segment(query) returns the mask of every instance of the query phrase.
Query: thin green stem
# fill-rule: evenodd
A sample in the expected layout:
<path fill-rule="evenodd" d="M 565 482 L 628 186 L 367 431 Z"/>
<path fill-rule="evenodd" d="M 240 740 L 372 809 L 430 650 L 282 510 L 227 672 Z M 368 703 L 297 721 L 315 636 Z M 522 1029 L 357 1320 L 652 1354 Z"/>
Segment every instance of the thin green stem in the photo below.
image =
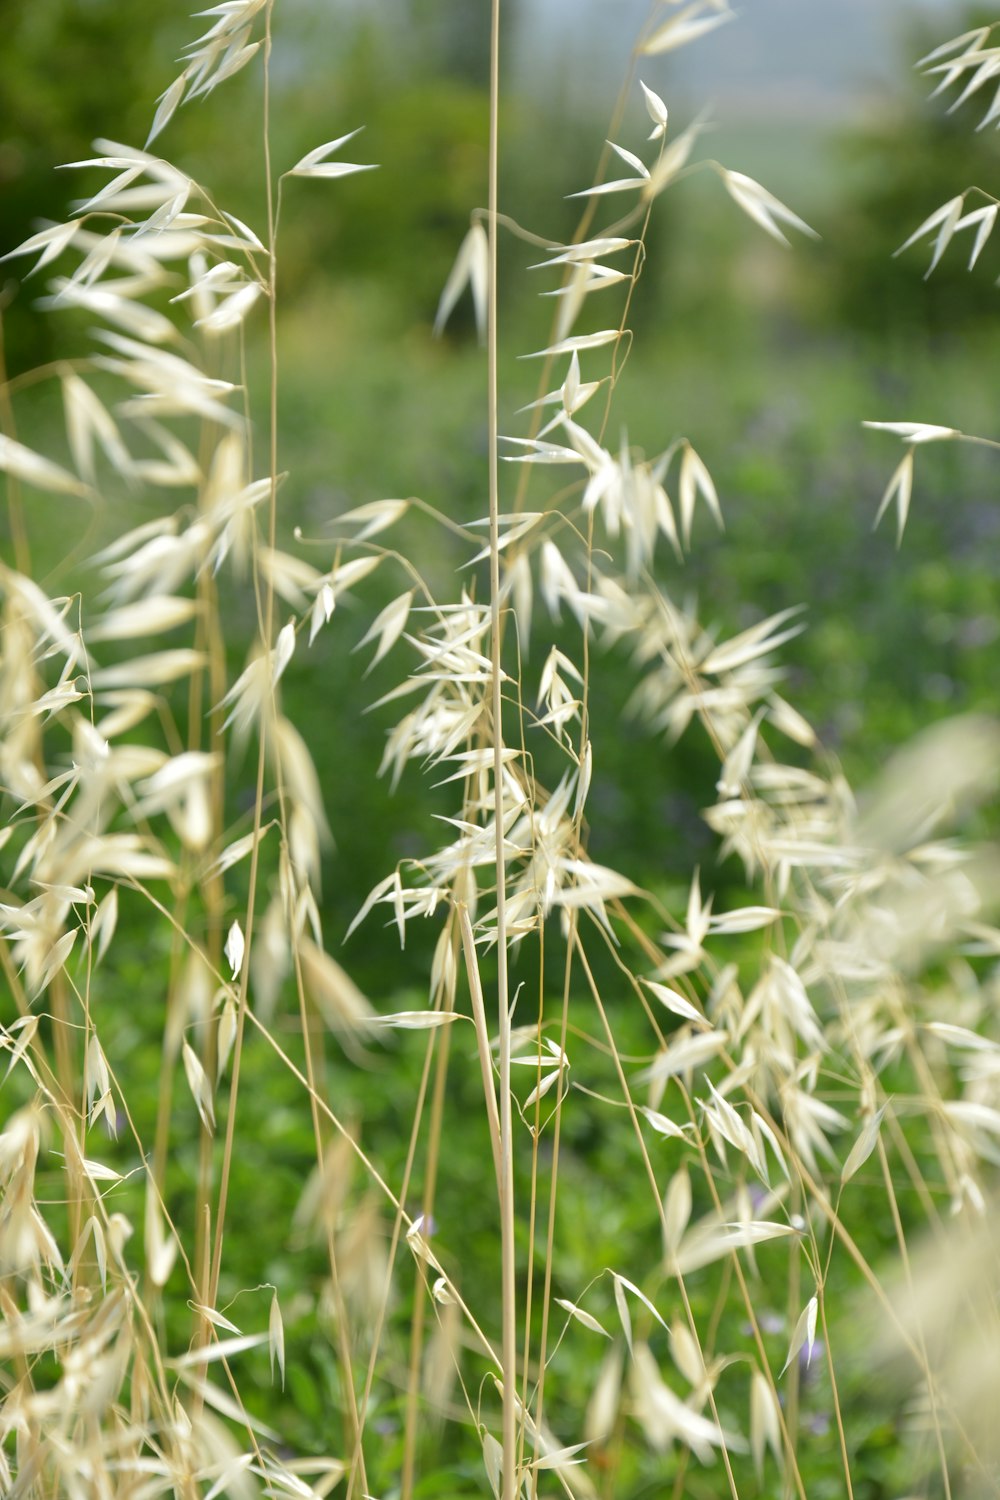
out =
<path fill-rule="evenodd" d="M 492 0 L 489 127 L 488 313 L 487 320 L 489 515 L 490 519 L 490 582 L 494 811 L 496 834 L 497 997 L 499 1050 L 501 1272 L 502 1294 L 502 1371 L 503 1393 L 502 1444 L 503 1458 L 502 1500 L 517 1500 L 517 1396 L 515 1240 L 511 1079 L 511 1034 L 507 972 L 506 865 L 504 842 L 503 752 L 498 439 L 497 215 L 498 209 L 500 0 Z"/>
<path fill-rule="evenodd" d="M 264 785 L 267 748 L 266 726 L 262 715 L 254 806 L 254 840 L 252 849 L 244 952 L 239 981 L 237 1024 L 215 1226 L 215 1234 L 210 1283 L 211 1302 L 214 1306 L 220 1272 L 225 1220 L 231 1172 L 246 1016 L 250 961 L 255 916 L 261 827 L 263 819 Z M 263 52 L 263 154 L 268 223 L 269 272 L 268 295 L 269 405 L 269 455 L 268 546 L 274 552 L 277 526 L 278 450 L 277 410 L 278 382 L 276 308 L 277 255 L 276 250 L 277 217 L 270 144 L 270 66 L 273 0 L 269 0 L 265 10 L 265 34 Z M 265 615 L 262 646 L 267 653 L 273 633 L 275 606 L 273 579 L 269 572 L 265 592 Z"/>

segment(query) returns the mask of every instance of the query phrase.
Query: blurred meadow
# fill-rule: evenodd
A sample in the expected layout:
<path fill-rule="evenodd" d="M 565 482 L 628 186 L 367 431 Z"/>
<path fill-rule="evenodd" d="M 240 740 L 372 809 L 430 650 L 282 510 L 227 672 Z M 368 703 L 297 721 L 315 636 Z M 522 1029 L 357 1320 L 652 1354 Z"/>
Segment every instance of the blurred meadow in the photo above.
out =
<path fill-rule="evenodd" d="M 957 713 L 997 714 L 999 455 L 944 443 L 919 452 L 907 535 L 897 547 L 894 514 L 872 529 L 900 445 L 861 421 L 923 421 L 997 437 L 994 383 L 999 240 L 970 275 L 954 253 L 926 280 L 927 244 L 893 255 L 918 224 L 964 184 L 1000 185 L 1000 137 L 969 108 L 950 114 L 912 64 L 939 42 L 981 23 L 984 6 L 748 1 L 737 20 L 675 54 L 643 60 L 641 78 L 669 104 L 671 132 L 705 114 L 699 151 L 761 181 L 820 234 L 784 248 L 750 224 L 709 173 L 682 181 L 654 205 L 629 321 L 635 332 L 614 397 L 606 441 L 652 458 L 683 432 L 710 468 L 723 509 L 724 532 L 702 511 L 684 562 L 667 562 L 671 589 L 724 637 L 801 604 L 805 629 L 781 647 L 782 689 L 861 788 L 918 730 Z M 283 164 L 359 125 L 355 159 L 379 165 L 325 193 L 293 179 L 283 185 L 278 330 L 279 544 L 317 561 L 331 550 L 330 517 L 384 497 L 417 497 L 461 525 L 486 514 L 486 365 L 468 292 L 436 337 L 437 303 L 474 209 L 487 199 L 489 8 L 469 0 L 281 1 L 272 64 L 272 154 Z M 393 790 L 377 775 L 392 714 L 376 703 L 396 682 L 394 665 L 354 652 L 372 616 L 396 591 L 376 575 L 362 605 L 349 595 L 282 683 L 285 709 L 312 752 L 333 837 L 317 898 L 328 947 L 380 1011 L 422 1007 L 437 933 L 411 925 L 404 953 L 377 915 L 342 943 L 366 895 L 394 864 L 428 847 L 452 799 L 411 767 Z M 101 184 L 96 174 L 55 170 L 89 155 L 94 138 L 139 145 L 193 24 L 178 0 L 0 0 L 0 255 Z M 335 1331 L 342 1309 L 323 1302 L 323 1248 L 310 1242 L 302 1200 L 315 1149 L 296 1081 L 248 1047 L 220 1305 L 266 1280 L 282 1299 L 287 1340 L 285 1389 L 271 1388 L 266 1349 L 253 1350 L 242 1399 L 289 1447 L 315 1454 L 351 1435 Z M 634 84 L 619 96 L 644 5 L 518 0 L 504 14 L 500 211 L 543 240 L 570 242 L 609 135 L 638 152 L 650 128 Z M 721 910 L 747 897 L 747 880 L 701 815 L 715 798 L 719 759 L 697 726 L 675 745 L 636 721 L 622 655 L 593 653 L 589 690 L 594 759 L 588 852 L 682 915 L 694 868 Z M 628 1265 L 659 1243 L 644 1195 L 617 1191 L 642 1166 L 627 1126 L 567 1112 L 556 1285 L 568 1299 L 595 1264 Z M 0 427 L 42 453 L 62 451 L 60 402 L 31 372 L 77 359 L 88 345 L 89 312 L 38 309 L 46 289 L 21 258 L 0 264 L 6 389 Z M 896 1500 L 910 1482 L 913 1411 L 891 1382 L 873 1394 L 863 1345 L 862 1276 L 846 1258 L 830 1272 L 847 1347 L 837 1407 L 848 1415 L 855 1500 Z M 169 151 L 234 216 L 258 227 L 266 217 L 259 158 L 259 77 L 251 67 L 171 121 Z M 127 1069 L 138 1135 L 153 1137 L 162 1105 L 161 1026 L 151 1018 L 150 973 L 178 963 L 172 936 L 123 903 L 103 1048 Z M 329 1092 L 393 1184 L 405 1173 L 414 1094 L 426 1084 L 422 1053 L 405 1032 L 359 1066 L 334 1056 Z M 145 497 L 110 479 L 98 502 L 32 495 L 25 521 L 33 577 L 51 597 L 77 590 L 83 560 L 155 515 Z M 448 1085 L 453 1147 L 434 1215 L 460 1227 L 462 1268 L 495 1303 L 495 1208 L 479 1190 L 491 1149 L 473 1072 Z M 500 432 L 517 431 L 518 411 L 541 394 L 533 350 L 547 321 L 537 247 L 511 234 L 500 238 Z M 662 1468 L 661 1456 L 609 1440 L 606 1472 L 595 1462 L 595 1493 L 628 1497 L 730 1494 L 721 1468 Z M 802 1474 L 810 1500 L 844 1495 L 844 1467 L 827 1367 L 820 1358 L 801 1375 Z M 406 1441 L 404 1346 L 372 1412 L 371 1493 L 397 1497 Z M 468 548 L 430 535 L 413 510 L 392 541 L 441 592 L 454 591 Z M 458 1440 L 409 1484 L 418 1497 L 484 1492 L 479 1458 Z M 555 1353 L 562 1391 L 547 1414 L 556 1431 L 589 1405 L 596 1364 Z M 171 1149 L 171 1207 L 183 1227 L 203 1147 L 194 1115 Z M 228 680 L 241 672 L 257 621 L 251 597 L 224 593 Z M 789 1346 L 791 1302 L 779 1274 L 772 1307 L 765 1274 L 758 1312 L 775 1369 Z M 268 354 L 261 315 L 243 355 L 254 423 L 264 431 Z M 245 821 L 255 802 L 253 747 L 228 771 L 227 808 Z M 360 1233 L 344 1296 L 364 1309 L 381 1271 Z M 855 1232 L 873 1263 L 896 1242 L 885 1204 Z M 642 1017 L 623 1008 L 616 1024 L 620 1053 L 643 1054 Z M 748 1457 L 734 1459 L 740 1493 L 794 1493 L 775 1477 L 757 1491 Z M 912 1132 L 912 1156 L 926 1169 L 933 1131 L 924 1121 Z M 0 1121 L 24 1101 L 16 1073 L 0 1093 Z M 998 1493 L 994 1477 L 955 1482 L 954 1496 Z M 183 1338 L 184 1307 L 160 1312 L 166 1337 Z M 904 1218 L 919 1206 L 918 1172 L 899 1190 Z M 2 511 L 0 551 L 12 566 L 17 538 Z M 573 998 L 569 1029 L 593 1029 L 584 1000 Z M 737 964 L 757 954 L 754 933 L 733 942 Z M 719 1340 L 749 1338 L 730 1308 Z M 710 1318 L 715 1290 L 695 1292 L 695 1317 Z M 523 471 L 502 465 L 501 488 L 511 496 Z M 525 957 L 517 977 L 531 979 L 547 962 Z M 588 306 L 579 332 L 605 326 Z M 360 1221 L 370 1202 L 351 1178 Z M 0 1022 L 15 1014 L 0 989 Z M 226 377 L 244 373 L 227 351 Z M 995 805 L 978 816 L 994 832 Z"/>

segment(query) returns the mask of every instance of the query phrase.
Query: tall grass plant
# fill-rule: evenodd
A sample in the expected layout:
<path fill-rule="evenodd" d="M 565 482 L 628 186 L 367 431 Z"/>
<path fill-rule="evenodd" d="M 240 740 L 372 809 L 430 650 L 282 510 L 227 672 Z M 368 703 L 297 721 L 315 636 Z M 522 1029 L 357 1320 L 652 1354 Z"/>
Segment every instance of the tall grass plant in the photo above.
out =
<path fill-rule="evenodd" d="M 11 1496 L 520 1496 L 758 1495 L 993 1494 L 1000 1485 L 994 1192 L 999 1124 L 994 854 L 969 821 L 995 792 L 1000 732 L 985 715 L 943 723 L 890 760 L 875 784 L 857 794 L 785 689 L 783 666 L 804 624 L 789 606 L 726 634 L 687 597 L 683 563 L 724 512 L 698 433 L 665 432 L 653 457 L 630 444 L 616 388 L 641 330 L 629 322 L 651 235 L 686 177 L 704 173 L 781 255 L 813 229 L 761 184 L 705 155 L 704 120 L 675 121 L 650 81 L 659 59 L 732 19 L 722 0 L 653 4 L 590 184 L 566 184 L 580 206 L 575 235 L 557 243 L 506 215 L 499 193 L 502 3 L 492 4 L 488 182 L 440 299 L 439 328 L 468 295 L 484 342 L 484 444 L 471 511 L 446 496 L 376 498 L 303 517 L 281 463 L 281 224 L 372 169 L 352 120 L 294 164 L 272 160 L 271 82 L 282 12 L 271 0 L 229 0 L 212 8 L 157 105 L 143 150 L 103 140 L 75 168 L 86 190 L 68 221 L 40 228 L 19 250 L 48 281 L 47 305 L 96 324 L 85 352 L 4 386 L 0 464 L 7 478 L 10 549 L 0 571 L 3 1045 L 7 1060 L 0 1153 L 0 1483 Z M 303 659 L 323 646 L 381 684 L 371 711 L 385 727 L 383 786 L 426 785 L 427 817 L 359 904 L 347 949 L 325 923 L 321 882 L 339 879 L 324 803 L 352 733 L 331 692 L 329 741 L 308 743 L 285 708 Z M 610 658 L 628 717 L 664 747 L 697 735 L 715 787 L 703 816 L 734 878 L 693 867 L 676 902 L 591 854 L 603 759 L 621 731 L 594 683 Z M 163 154 L 173 119 L 247 68 L 259 72 L 262 222 L 245 224 Z M 498 295 L 510 245 L 528 245 L 546 298 L 532 405 L 508 416 Z M 38 518 L 68 534 L 95 525 L 101 544 L 54 597 L 36 565 Z M 920 446 L 961 437 L 950 428 L 887 421 L 905 451 L 883 497 L 903 534 Z M 993 198 L 957 197 L 923 225 L 936 262 L 963 228 L 981 245 L 997 217 Z M 989 78 L 990 32 L 973 33 L 928 60 L 950 83 Z M 42 383 L 59 393 L 64 432 L 43 446 L 18 429 L 19 402 Z M 407 943 L 394 993 L 364 994 L 350 955 Z"/>

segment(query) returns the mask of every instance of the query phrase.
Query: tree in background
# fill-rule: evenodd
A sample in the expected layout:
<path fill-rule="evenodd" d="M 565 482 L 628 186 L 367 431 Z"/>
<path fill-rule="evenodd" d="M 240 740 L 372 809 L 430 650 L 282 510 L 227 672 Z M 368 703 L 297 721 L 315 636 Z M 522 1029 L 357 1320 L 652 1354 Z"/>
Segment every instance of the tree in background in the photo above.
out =
<path fill-rule="evenodd" d="M 847 130 L 840 144 L 840 160 L 847 175 L 837 219 L 836 253 L 830 255 L 828 270 L 831 299 L 825 315 L 830 322 L 882 336 L 889 333 L 899 336 L 927 331 L 943 335 L 983 322 L 983 276 L 990 265 L 1000 272 L 1000 252 L 988 248 L 983 257 L 984 271 L 971 279 L 960 256 L 951 257 L 927 280 L 926 259 L 917 252 L 896 253 L 913 229 L 940 203 L 952 195 L 956 182 L 975 183 L 993 191 L 1000 180 L 1000 146 L 994 125 L 976 129 L 982 109 L 972 105 L 944 110 L 939 99 L 929 99 L 926 80 L 913 70 L 910 60 L 926 55 L 938 40 L 927 18 L 910 18 L 901 39 L 898 89 L 878 118 Z M 953 23 L 958 34 L 995 20 L 996 12 L 974 5 Z"/>
<path fill-rule="evenodd" d="M 149 126 L 145 98 L 160 92 L 161 57 L 179 49 L 182 32 L 173 46 L 170 33 L 185 18 L 169 0 L 148 0 L 140 7 L 123 6 L 116 0 L 0 0 L 0 158 L 0 256 L 25 240 L 38 220 L 62 216 L 79 190 L 78 174 L 54 174 L 56 164 L 79 158 L 82 144 L 110 134 L 141 145 Z M 7 358 L 12 367 L 35 363 L 48 345 L 49 331 L 31 310 L 29 296 L 21 295 L 7 322 Z M 15 293 L 20 269 L 8 262 L 0 275 L 0 307 L 5 313 Z"/>

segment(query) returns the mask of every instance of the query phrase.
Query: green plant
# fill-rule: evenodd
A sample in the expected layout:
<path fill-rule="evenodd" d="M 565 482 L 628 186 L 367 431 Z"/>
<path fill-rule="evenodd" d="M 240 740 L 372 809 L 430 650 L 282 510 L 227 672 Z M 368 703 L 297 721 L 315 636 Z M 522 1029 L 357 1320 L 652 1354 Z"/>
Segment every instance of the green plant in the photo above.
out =
<path fill-rule="evenodd" d="M 856 1483 L 991 1486 L 992 1305 L 979 1296 L 997 1123 L 992 859 L 951 834 L 995 783 L 998 729 L 983 718 L 950 723 L 901 755 L 861 803 L 783 692 L 775 653 L 803 628 L 790 607 L 724 637 L 683 600 L 683 566 L 703 512 L 722 525 L 716 485 L 690 439 L 673 434 L 656 459 L 608 439 L 616 388 L 631 348 L 630 310 L 662 195 L 700 168 L 775 241 L 808 226 L 752 179 L 696 157 L 701 121 L 676 132 L 660 94 L 639 80 L 651 132 L 642 154 L 620 143 L 629 79 L 574 236 L 558 245 L 506 218 L 499 200 L 499 0 L 492 4 L 488 205 L 475 211 L 438 312 L 442 324 L 468 285 L 487 346 L 487 514 L 455 515 L 422 499 L 373 499 L 333 516 L 323 541 L 282 514 L 279 433 L 279 228 L 293 177 L 321 186 L 368 171 L 343 133 L 279 174 L 271 149 L 272 0 L 224 0 L 162 98 L 144 151 L 103 143 L 84 169 L 111 173 L 66 224 L 43 229 L 20 248 L 42 267 L 73 257 L 50 301 L 104 320 L 91 352 L 8 386 L 0 465 L 8 476 L 12 560 L 3 566 L 0 771 L 8 810 L 0 955 L 12 1003 L 0 1041 L 9 1055 L 0 1219 L 2 1482 L 17 1495 L 193 1495 L 542 1494 L 854 1493 Z M 324 779 L 336 755 L 305 742 L 283 706 L 303 655 L 330 635 L 380 669 L 409 654 L 374 706 L 389 724 L 381 770 L 394 785 L 421 763 L 445 787 L 445 843 L 403 856 L 360 902 L 353 928 L 373 946 L 378 916 L 401 945 L 434 926 L 421 988 L 367 998 L 323 942 Z M 630 677 L 633 718 L 667 742 L 700 733 L 718 785 L 706 818 L 743 891 L 720 911 L 711 871 L 687 871 L 683 890 L 649 891 L 589 854 L 594 770 L 616 729 L 593 692 L 598 652 Z M 251 229 L 151 147 L 180 105 L 261 64 L 265 228 Z M 497 289 L 502 229 L 536 246 L 557 302 L 526 427 L 504 440 Z M 96 506 L 105 532 L 136 489 L 165 509 L 103 542 L 71 592 L 50 598 L 33 567 L 32 521 L 22 494 Z M 644 67 L 730 18 L 719 0 L 655 3 L 633 59 Z M 935 1319 L 915 1318 L 905 1294 L 932 1284 L 913 1241 L 925 1226 L 968 1270 Z M 61 386 L 67 451 L 15 436 L 10 405 L 45 378 Z M 863 1293 L 885 1319 L 877 1359 L 899 1346 L 925 1388 L 912 1407 L 851 1337 Z M 947 1324 L 980 1324 L 988 1348 L 956 1364 Z M 263 401 L 248 388 L 256 319 L 265 324 Z M 346 607 L 368 590 L 377 607 L 360 629 Z"/>

